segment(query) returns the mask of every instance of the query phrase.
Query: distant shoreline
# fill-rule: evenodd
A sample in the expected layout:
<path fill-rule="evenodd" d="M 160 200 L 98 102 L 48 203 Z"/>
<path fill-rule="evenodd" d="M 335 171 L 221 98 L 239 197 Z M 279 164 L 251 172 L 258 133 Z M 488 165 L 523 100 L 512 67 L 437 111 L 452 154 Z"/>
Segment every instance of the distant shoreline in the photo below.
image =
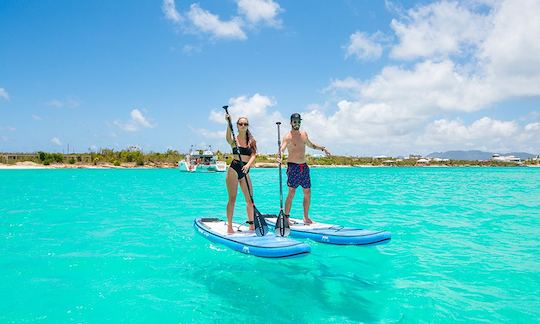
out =
<path fill-rule="evenodd" d="M 134 163 L 124 163 L 119 165 L 115 165 L 111 163 L 85 164 L 77 163 L 73 164 L 65 163 L 54 163 L 47 165 L 31 162 L 25 161 L 27 162 L 18 162 L 14 164 L 4 164 L 0 163 L 0 169 L 148 169 L 171 168 L 176 168 L 178 165 L 171 163 L 161 163 L 157 164 L 153 163 L 152 164 L 148 163 L 143 166 L 139 166 Z"/>
<path fill-rule="evenodd" d="M 40 164 L 33 162 L 19 162 L 14 164 L 4 164 L 0 163 L 0 170 L 14 170 L 19 169 L 23 170 L 42 169 L 174 169 L 179 167 L 175 164 L 171 163 L 160 163 L 146 164 L 143 166 L 138 166 L 134 163 L 124 163 L 119 165 L 115 165 L 110 163 L 88 164 L 77 164 L 59 163 L 47 165 Z M 360 165 L 324 165 L 310 164 L 310 168 L 412 168 L 450 168 L 455 167 L 459 168 L 468 167 L 499 167 L 501 166 L 479 165 L 439 165 L 411 166 L 394 166 L 358 164 Z M 266 163 L 260 162 L 254 164 L 253 168 L 278 168 L 278 163 Z M 517 165 L 515 166 L 504 166 L 507 167 L 540 167 L 540 165 Z"/>

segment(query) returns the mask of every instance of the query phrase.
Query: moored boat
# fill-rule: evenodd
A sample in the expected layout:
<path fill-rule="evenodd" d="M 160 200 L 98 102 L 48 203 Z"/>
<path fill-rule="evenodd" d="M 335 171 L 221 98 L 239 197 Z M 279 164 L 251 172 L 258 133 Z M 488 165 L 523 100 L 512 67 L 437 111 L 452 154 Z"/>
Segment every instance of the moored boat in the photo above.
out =
<path fill-rule="evenodd" d="M 183 161 L 179 161 L 178 166 L 181 171 L 188 172 L 225 172 L 227 167 L 226 163 L 223 161 L 218 161 L 217 158 L 211 150 L 211 147 L 205 150 L 199 149 L 193 149 L 192 145 L 189 155 L 188 153 Z"/>

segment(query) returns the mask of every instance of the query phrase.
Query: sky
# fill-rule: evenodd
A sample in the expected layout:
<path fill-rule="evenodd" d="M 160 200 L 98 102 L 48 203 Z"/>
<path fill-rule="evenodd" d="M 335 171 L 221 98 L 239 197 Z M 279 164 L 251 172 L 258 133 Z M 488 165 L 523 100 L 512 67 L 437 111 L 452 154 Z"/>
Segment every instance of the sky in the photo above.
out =
<path fill-rule="evenodd" d="M 348 0 L 321 1 L 235 0 L 210 1 L 150 0 L 139 1 L 2 0 L 0 4 L 0 152 L 67 151 L 86 152 L 107 148 L 118 150 L 135 146 L 147 151 L 161 152 L 170 149 L 186 152 L 192 145 L 228 151 L 225 135 L 226 123 L 221 106 L 229 105 L 233 120 L 246 115 L 261 153 L 277 152 L 277 121 L 282 122 L 281 134 L 290 129 L 289 116 L 296 111 L 302 115 L 302 126 L 314 143 L 326 146 L 333 154 L 358 156 L 423 154 L 451 150 L 480 150 L 503 153 L 521 151 L 540 154 L 540 0 L 394 1 Z"/>

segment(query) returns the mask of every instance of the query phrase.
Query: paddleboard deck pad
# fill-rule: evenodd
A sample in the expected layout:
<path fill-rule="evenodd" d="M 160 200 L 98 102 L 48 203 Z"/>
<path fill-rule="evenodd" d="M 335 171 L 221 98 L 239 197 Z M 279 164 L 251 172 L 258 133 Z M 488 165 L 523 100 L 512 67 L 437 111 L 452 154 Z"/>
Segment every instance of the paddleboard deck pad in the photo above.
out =
<path fill-rule="evenodd" d="M 197 232 L 212 242 L 219 243 L 239 252 L 267 258 L 280 258 L 293 257 L 305 255 L 311 250 L 308 244 L 290 238 L 282 237 L 276 237 L 273 232 L 261 237 L 257 236 L 254 231 L 243 225 L 233 223 L 233 228 L 237 231 L 233 234 L 227 234 L 227 222 L 216 218 L 198 218 L 194 220 L 194 227 Z"/>
<path fill-rule="evenodd" d="M 307 238 L 317 242 L 340 245 L 374 245 L 387 243 L 391 238 L 391 233 L 386 231 L 379 231 L 369 230 L 315 222 L 308 225 L 304 224 L 302 220 L 290 218 L 291 222 L 290 227 L 290 236 L 297 238 Z M 264 215 L 266 219 L 268 226 L 274 230 L 277 219 L 277 215 Z"/>

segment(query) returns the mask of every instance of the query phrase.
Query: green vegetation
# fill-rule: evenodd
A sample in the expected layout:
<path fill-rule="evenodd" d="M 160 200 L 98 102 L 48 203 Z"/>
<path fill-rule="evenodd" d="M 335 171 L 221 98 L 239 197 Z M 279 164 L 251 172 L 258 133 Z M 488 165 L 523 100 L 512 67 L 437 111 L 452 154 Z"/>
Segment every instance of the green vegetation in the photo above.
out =
<path fill-rule="evenodd" d="M 49 165 L 52 163 L 62 163 L 64 160 L 64 155 L 59 153 L 48 153 L 40 151 L 39 153 L 38 151 L 38 157 L 41 162 L 45 165 Z"/>
<path fill-rule="evenodd" d="M 150 152 L 146 153 L 136 149 L 131 148 L 118 151 L 111 149 L 103 149 L 97 152 L 74 154 L 49 153 L 41 151 L 36 153 L 26 153 L 16 154 L 15 158 L 11 157 L 7 158 L 8 154 L 0 155 L 0 162 L 7 163 L 12 163 L 26 161 L 30 161 L 48 165 L 56 163 L 83 164 L 125 166 L 172 167 L 176 166 L 177 162 L 183 159 L 184 155 L 175 150 L 169 150 L 163 153 L 159 152 Z M 339 156 L 319 157 L 307 156 L 307 163 L 311 165 L 338 166 L 388 166 L 411 167 L 417 165 L 417 159 L 378 158 L 366 157 L 355 157 Z M 472 166 L 518 166 L 519 164 L 509 162 L 489 161 L 467 161 L 461 160 L 435 161 L 431 160 L 428 165 L 435 166 L 457 166 L 461 167 Z M 276 163 L 277 154 L 265 155 L 267 154 L 259 154 L 256 159 L 256 163 Z M 229 164 L 233 158 L 232 153 L 223 153 L 218 151 L 215 153 L 218 160 L 227 162 Z M 540 160 L 528 160 L 523 162 L 524 165 L 535 165 L 540 164 Z"/>
<path fill-rule="evenodd" d="M 378 158 L 366 157 L 329 156 L 325 157 L 319 157 L 307 156 L 307 162 L 309 165 L 340 166 L 391 166 L 408 167 L 417 166 L 417 159 Z M 430 161 L 428 165 L 433 166 L 468 167 L 466 166 L 518 166 L 516 163 L 495 161 L 490 160 L 486 161 L 451 160 L 447 161 Z M 266 163 L 276 162 L 277 155 L 261 155 L 257 156 L 256 162 Z M 537 164 L 537 161 L 528 160 L 523 163 L 526 165 Z"/>
<path fill-rule="evenodd" d="M 163 164 L 164 163 L 175 164 L 185 156 L 174 150 L 169 150 L 164 153 L 154 152 L 145 153 L 139 150 L 127 150 L 115 151 L 112 149 L 103 149 L 99 152 L 86 154 L 95 165 L 102 163 L 110 163 L 116 166 L 120 166 L 124 163 L 131 164 L 138 166 Z"/>
<path fill-rule="evenodd" d="M 32 161 L 48 165 L 55 163 L 62 163 L 66 161 L 70 164 L 84 163 L 97 165 L 102 164 L 111 164 L 115 166 L 120 166 L 123 164 L 131 164 L 136 166 L 153 165 L 160 165 L 166 163 L 175 164 L 185 156 L 174 150 L 169 150 L 164 153 L 154 152 L 145 153 L 141 151 L 132 149 L 126 150 L 116 151 L 112 149 L 103 149 L 98 152 L 75 154 L 48 153 L 41 151 L 37 153 L 37 160 L 29 155 L 28 161 Z"/>

